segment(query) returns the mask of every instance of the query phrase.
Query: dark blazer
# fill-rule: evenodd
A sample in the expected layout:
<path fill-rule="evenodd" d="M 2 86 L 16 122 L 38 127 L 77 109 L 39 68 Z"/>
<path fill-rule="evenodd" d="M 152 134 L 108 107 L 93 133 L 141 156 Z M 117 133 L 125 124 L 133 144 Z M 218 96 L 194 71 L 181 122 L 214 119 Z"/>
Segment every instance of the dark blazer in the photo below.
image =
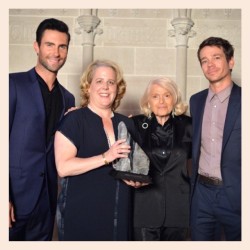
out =
<path fill-rule="evenodd" d="M 234 83 L 230 96 L 223 135 L 222 151 L 221 160 L 221 171 L 222 177 L 227 194 L 232 206 L 236 211 L 240 213 L 241 209 L 241 88 Z M 203 116 L 205 104 L 208 93 L 208 88 L 192 96 L 190 100 L 190 110 L 192 118 L 193 124 L 193 152 L 192 157 L 193 167 L 192 172 L 191 191 L 193 195 L 193 193 L 197 179 L 199 163 L 201 140 L 201 133 Z"/>
<path fill-rule="evenodd" d="M 149 119 L 142 115 L 133 117 L 141 138 L 139 143 L 140 145 L 150 158 L 150 168 L 149 173 L 152 178 L 152 184 L 135 190 L 134 195 L 134 227 L 150 227 L 154 228 L 162 226 L 169 227 L 188 227 L 189 221 L 189 203 L 190 185 L 187 170 L 187 160 L 191 158 L 191 150 L 192 146 L 191 141 L 191 134 L 192 130 L 191 125 L 191 118 L 183 115 L 174 117 L 173 120 L 173 149 L 170 158 L 165 166 L 159 166 L 152 157 L 151 138 L 152 119 L 157 119 L 155 118 Z M 143 129 L 142 124 L 147 122 L 148 126 L 148 129 Z"/>
<path fill-rule="evenodd" d="M 53 144 L 54 138 L 51 138 L 50 144 L 46 145 L 46 130 L 45 121 L 46 117 L 43 99 L 38 81 L 36 75 L 34 68 L 27 72 L 13 73 L 9 75 L 9 173 L 10 187 L 9 199 L 14 203 L 15 211 L 18 215 L 25 215 L 30 213 L 34 207 L 38 199 L 45 178 L 46 180 L 46 186 L 50 199 L 51 210 L 53 214 L 55 213 L 57 194 L 57 175 L 54 158 L 54 149 Z M 64 108 L 61 114 L 61 119 L 69 107 L 75 106 L 75 101 L 74 96 L 59 84 L 59 87 L 62 95 Z"/>

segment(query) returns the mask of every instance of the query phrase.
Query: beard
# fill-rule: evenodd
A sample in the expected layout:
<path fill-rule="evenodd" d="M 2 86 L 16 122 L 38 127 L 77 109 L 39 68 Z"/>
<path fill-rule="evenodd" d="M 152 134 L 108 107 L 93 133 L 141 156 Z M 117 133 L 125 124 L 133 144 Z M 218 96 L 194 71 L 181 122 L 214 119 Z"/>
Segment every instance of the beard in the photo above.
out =
<path fill-rule="evenodd" d="M 47 63 L 48 62 L 40 58 L 39 59 L 39 63 L 47 70 L 53 73 L 57 74 L 60 69 L 62 68 L 66 61 L 66 57 L 65 60 L 60 63 L 59 63 L 55 65 L 54 65 Z"/>

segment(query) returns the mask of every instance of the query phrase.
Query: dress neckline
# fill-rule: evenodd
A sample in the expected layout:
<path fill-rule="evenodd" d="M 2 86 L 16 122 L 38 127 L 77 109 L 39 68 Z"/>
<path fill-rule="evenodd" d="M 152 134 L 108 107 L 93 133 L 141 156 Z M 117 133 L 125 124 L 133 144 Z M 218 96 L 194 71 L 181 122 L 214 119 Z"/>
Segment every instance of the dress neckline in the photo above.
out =
<path fill-rule="evenodd" d="M 101 117 L 95 109 L 88 104 L 87 107 L 87 108 L 98 116 L 102 119 L 104 118 L 102 117 Z M 110 118 L 113 118 L 114 117 L 114 113 L 115 112 L 111 111 L 111 115 Z"/>

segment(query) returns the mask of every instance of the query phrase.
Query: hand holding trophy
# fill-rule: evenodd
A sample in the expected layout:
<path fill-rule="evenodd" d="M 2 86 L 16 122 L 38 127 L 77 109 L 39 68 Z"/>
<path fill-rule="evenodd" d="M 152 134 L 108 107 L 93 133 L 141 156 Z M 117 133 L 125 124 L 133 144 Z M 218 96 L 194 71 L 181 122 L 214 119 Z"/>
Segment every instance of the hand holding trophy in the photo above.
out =
<path fill-rule="evenodd" d="M 121 158 L 117 160 L 113 163 L 113 168 L 114 168 L 110 173 L 112 176 L 118 179 L 129 180 L 137 182 L 146 183 L 151 183 L 152 181 L 150 176 L 148 175 L 150 162 L 148 157 L 142 149 L 138 144 L 138 143 L 133 140 L 126 127 L 124 123 L 125 122 L 120 122 L 118 126 L 118 140 L 121 139 L 126 139 L 126 143 L 130 145 L 131 147 L 131 152 L 129 153 L 127 158 Z"/>

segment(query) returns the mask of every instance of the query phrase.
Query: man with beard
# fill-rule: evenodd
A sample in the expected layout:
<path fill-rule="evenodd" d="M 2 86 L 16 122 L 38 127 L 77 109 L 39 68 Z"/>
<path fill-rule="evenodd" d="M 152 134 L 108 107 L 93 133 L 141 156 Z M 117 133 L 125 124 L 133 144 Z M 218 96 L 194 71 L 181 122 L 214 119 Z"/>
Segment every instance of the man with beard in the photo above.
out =
<path fill-rule="evenodd" d="M 60 85 L 57 79 L 57 73 L 64 64 L 67 58 L 70 36 L 67 25 L 63 22 L 53 18 L 43 20 L 39 25 L 36 32 L 36 40 L 34 43 L 34 49 L 37 55 L 37 63 L 35 67 L 26 72 L 11 73 L 9 76 L 9 241 L 35 241 L 42 240 L 47 241 L 52 239 L 57 196 L 57 174 L 55 166 L 54 153 L 54 134 L 58 126 L 59 122 L 69 108 L 75 106 L 75 100 L 73 95 Z"/>

